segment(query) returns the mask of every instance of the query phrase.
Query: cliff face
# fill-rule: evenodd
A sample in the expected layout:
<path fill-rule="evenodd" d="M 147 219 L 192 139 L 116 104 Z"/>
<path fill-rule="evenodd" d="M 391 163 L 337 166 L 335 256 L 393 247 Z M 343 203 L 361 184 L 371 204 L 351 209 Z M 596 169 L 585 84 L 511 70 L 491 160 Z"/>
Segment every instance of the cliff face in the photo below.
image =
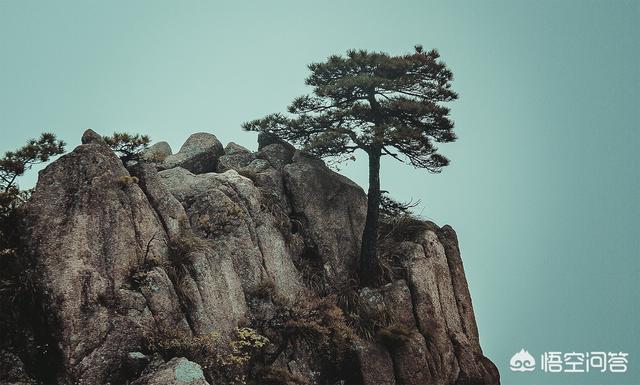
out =
<path fill-rule="evenodd" d="M 156 145 L 143 156 L 150 161 L 126 166 L 93 132 L 82 137 L 84 143 L 43 170 L 27 209 L 25 250 L 34 272 L 32 279 L 42 307 L 42 328 L 47 329 L 51 352 L 46 359 L 56 362 L 39 378 L 64 384 L 260 383 L 265 384 L 498 384 L 498 369 L 483 355 L 454 229 L 427 222 L 412 222 L 411 231 L 393 225 L 384 243 L 389 278 L 377 288 L 360 288 L 355 282 L 358 252 L 366 211 L 366 194 L 357 184 L 327 168 L 322 161 L 305 156 L 287 144 L 261 135 L 259 151 L 252 152 L 232 143 L 224 149 L 212 134 L 195 134 L 174 156 L 165 144 Z"/>

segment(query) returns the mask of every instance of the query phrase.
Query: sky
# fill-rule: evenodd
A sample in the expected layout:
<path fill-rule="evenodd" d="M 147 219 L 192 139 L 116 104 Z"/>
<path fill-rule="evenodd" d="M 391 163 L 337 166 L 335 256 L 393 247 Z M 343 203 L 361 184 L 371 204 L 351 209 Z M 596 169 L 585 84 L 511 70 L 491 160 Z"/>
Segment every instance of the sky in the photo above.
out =
<path fill-rule="evenodd" d="M 283 112 L 293 98 L 311 91 L 303 84 L 308 72 L 306 65 L 353 48 L 400 54 L 409 53 L 415 44 L 437 49 L 454 74 L 453 87 L 461 97 L 450 105 L 459 141 L 440 146 L 453 163 L 436 176 L 390 160 L 382 165 L 382 187 L 399 200 L 421 200 L 416 212 L 440 225 L 451 224 L 457 231 L 484 352 L 499 367 L 504 384 L 584 385 L 633 384 L 640 376 L 639 290 L 640 266 L 640 160 L 636 150 L 640 144 L 640 1 L 375 1 L 141 1 L 60 1 L 0 0 L 0 151 L 12 150 L 43 131 L 52 131 L 74 148 L 87 127 L 103 134 L 125 131 L 149 134 L 155 141 L 167 140 L 176 151 L 189 134 L 200 131 L 212 132 L 224 143 L 231 141 L 256 149 L 256 134 L 241 131 L 241 123 L 274 112 Z M 544 352 L 629 352 L 628 373 L 526 373 L 509 371 L 509 358 L 523 347 L 537 358 Z M 340 171 L 365 187 L 367 179 L 365 163 L 359 160 Z M 36 177 L 35 171 L 21 179 L 22 187 L 32 187 Z"/>

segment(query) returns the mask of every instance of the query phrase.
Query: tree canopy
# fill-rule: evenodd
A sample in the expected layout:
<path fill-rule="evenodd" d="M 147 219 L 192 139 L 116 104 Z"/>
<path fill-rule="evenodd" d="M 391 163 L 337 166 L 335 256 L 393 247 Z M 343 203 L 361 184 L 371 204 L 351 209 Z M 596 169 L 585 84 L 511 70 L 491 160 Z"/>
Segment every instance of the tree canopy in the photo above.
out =
<path fill-rule="evenodd" d="M 151 139 L 148 135 L 132 134 L 124 132 L 114 132 L 112 136 L 107 136 L 103 137 L 108 146 L 119 155 L 123 162 L 134 160 L 138 160 L 141 153 L 146 149 L 147 149 Z"/>
<path fill-rule="evenodd" d="M 53 156 L 63 153 L 65 144 L 63 141 L 57 139 L 55 135 L 51 133 L 44 133 L 37 139 L 31 139 L 22 147 L 14 151 L 9 151 L 5 153 L 4 157 L 0 158 L 0 205 L 3 209 L 14 201 L 18 195 L 19 191 L 17 184 L 17 178 L 21 176 L 34 165 L 48 161 Z"/>
<path fill-rule="evenodd" d="M 57 138 L 53 133 L 44 133 L 37 139 L 29 139 L 25 145 L 14 151 L 8 151 L 0 160 L 0 257 L 13 254 L 17 237 L 16 229 L 17 225 L 16 210 L 29 196 L 29 191 L 21 191 L 16 180 L 36 164 L 46 162 L 53 156 L 63 154 L 65 143 Z"/>
<path fill-rule="evenodd" d="M 394 56 L 381 52 L 369 52 L 365 50 L 349 50 L 345 56 L 333 55 L 324 62 L 309 64 L 310 75 L 305 83 L 313 88 L 313 94 L 301 96 L 293 100 L 288 109 L 289 114 L 276 113 L 244 124 L 243 129 L 265 132 L 302 146 L 304 150 L 319 157 L 329 157 L 340 162 L 352 158 L 357 150 L 362 150 L 367 154 L 369 162 L 369 182 L 367 218 L 363 235 L 361 258 L 361 278 L 366 284 L 374 281 L 377 261 L 376 248 L 381 195 L 379 174 L 381 157 L 386 156 L 435 173 L 449 164 L 449 160 L 437 152 L 436 142 L 451 142 L 457 139 L 453 131 L 454 123 L 449 117 L 450 109 L 443 104 L 457 99 L 457 94 L 451 89 L 452 73 L 441 59 L 437 50 L 424 51 L 422 46 L 416 46 L 414 52 L 404 55 Z"/>
<path fill-rule="evenodd" d="M 308 65 L 311 72 L 305 83 L 313 87 L 314 94 L 297 97 L 287 109 L 293 116 L 277 113 L 243 124 L 244 129 L 270 133 L 289 141 L 302 145 L 305 150 L 319 157 L 343 157 L 361 149 L 367 152 L 378 152 L 436 173 L 450 162 L 438 152 L 433 142 L 451 142 L 457 138 L 452 130 L 454 125 L 449 118 L 449 109 L 441 103 L 456 100 L 457 95 L 451 88 L 452 73 L 440 59 L 437 50 L 425 52 L 418 45 L 414 53 L 400 56 L 391 56 L 385 53 L 350 50 L 345 57 L 333 55 L 325 62 Z"/>

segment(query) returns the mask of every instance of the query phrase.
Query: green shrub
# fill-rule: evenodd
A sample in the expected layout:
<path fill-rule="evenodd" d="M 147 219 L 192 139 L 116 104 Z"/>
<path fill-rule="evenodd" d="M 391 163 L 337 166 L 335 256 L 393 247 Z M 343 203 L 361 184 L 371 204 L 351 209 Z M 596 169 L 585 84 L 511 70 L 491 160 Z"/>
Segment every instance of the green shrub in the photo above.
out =
<path fill-rule="evenodd" d="M 269 343 L 269 339 L 259 333 L 254 329 L 245 327 L 235 329 L 233 336 L 230 340 L 222 338 L 219 334 L 214 332 L 206 335 L 198 336 L 181 335 L 161 338 L 153 337 L 147 338 L 146 349 L 151 353 L 160 353 L 166 360 L 175 357 L 185 357 L 201 365 L 206 377 L 212 383 L 223 385 L 241 385 L 248 384 L 252 361 L 263 354 L 263 351 Z"/>
<path fill-rule="evenodd" d="M 274 316 L 261 325 L 261 331 L 270 338 L 273 343 L 277 345 L 276 354 L 270 358 L 272 362 L 276 360 L 278 355 L 286 351 L 289 347 L 303 345 L 309 348 L 318 365 L 333 367 L 340 365 L 351 350 L 352 343 L 357 337 L 346 322 L 343 312 L 336 304 L 336 299 L 334 295 L 321 298 L 309 293 L 301 292 L 295 300 L 289 301 L 280 298 L 276 300 L 276 311 Z"/>
<path fill-rule="evenodd" d="M 112 136 L 105 136 L 103 139 L 111 148 L 114 152 L 118 153 L 124 164 L 125 163 L 134 160 L 139 160 L 142 152 L 147 148 L 150 141 L 149 136 L 137 134 L 119 133 L 115 132 Z"/>

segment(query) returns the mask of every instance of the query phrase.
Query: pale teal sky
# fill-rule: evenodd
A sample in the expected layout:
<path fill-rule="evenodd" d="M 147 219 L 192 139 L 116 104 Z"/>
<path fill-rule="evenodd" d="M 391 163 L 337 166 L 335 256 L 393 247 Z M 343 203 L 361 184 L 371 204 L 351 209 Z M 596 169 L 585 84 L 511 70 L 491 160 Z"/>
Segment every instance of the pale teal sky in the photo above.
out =
<path fill-rule="evenodd" d="M 415 43 L 438 49 L 455 74 L 454 87 L 462 96 L 452 107 L 459 141 L 442 147 L 454 163 L 437 176 L 390 162 L 383 165 L 382 185 L 399 199 L 421 199 L 420 213 L 442 225 L 448 223 L 457 229 L 485 353 L 499 366 L 505 384 L 633 384 L 640 378 L 639 292 L 640 264 L 640 162 L 636 152 L 640 142 L 640 57 L 639 36 L 640 14 L 639 1 L 261 1 L 206 2 L 202 1 L 0 1 L 0 152 L 12 149 L 45 129 L 56 133 L 74 147 L 87 126 L 107 135 L 117 129 L 150 134 L 154 140 L 168 140 L 176 150 L 189 133 L 200 131 L 214 132 L 223 142 L 234 141 L 255 149 L 255 134 L 240 131 L 241 122 L 272 112 L 283 111 L 292 98 L 308 91 L 303 85 L 307 64 L 354 47 L 399 54 L 410 51 Z M 512 373 L 507 369 L 510 356 L 523 347 L 536 355 L 544 351 L 621 351 L 630 353 L 630 371 L 625 375 Z M 367 176 L 361 163 L 344 167 L 343 172 L 364 185 Z M 22 183 L 33 184 L 33 176 Z"/>

